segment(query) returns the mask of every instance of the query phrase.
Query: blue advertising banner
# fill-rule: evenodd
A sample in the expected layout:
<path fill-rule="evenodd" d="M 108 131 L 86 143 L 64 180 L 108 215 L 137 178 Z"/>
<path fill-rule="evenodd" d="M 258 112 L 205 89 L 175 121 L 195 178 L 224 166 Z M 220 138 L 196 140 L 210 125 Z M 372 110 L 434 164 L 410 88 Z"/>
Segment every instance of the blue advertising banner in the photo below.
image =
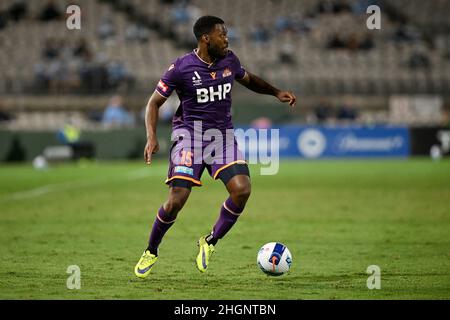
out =
<path fill-rule="evenodd" d="M 259 143 L 244 141 L 248 134 L 244 138 L 242 131 L 248 133 L 248 129 L 237 130 L 236 135 L 240 148 L 243 148 L 247 156 L 252 155 L 261 154 L 261 151 L 272 153 L 278 144 L 279 154 L 280 157 L 299 157 L 311 159 L 321 158 L 352 157 L 408 157 L 410 153 L 409 132 L 407 127 L 376 126 L 370 127 L 356 126 L 334 127 L 304 126 L 285 126 L 278 128 L 278 133 L 272 129 L 264 130 L 256 129 L 259 139 Z M 266 135 L 269 138 L 267 142 L 261 142 Z"/>

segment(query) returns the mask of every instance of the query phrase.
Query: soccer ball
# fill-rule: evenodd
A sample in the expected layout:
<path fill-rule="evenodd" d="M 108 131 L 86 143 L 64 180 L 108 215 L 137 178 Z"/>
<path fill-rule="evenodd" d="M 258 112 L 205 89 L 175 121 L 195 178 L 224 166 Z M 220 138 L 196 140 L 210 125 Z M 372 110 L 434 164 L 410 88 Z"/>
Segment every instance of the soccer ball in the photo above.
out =
<path fill-rule="evenodd" d="M 277 276 L 281 275 L 285 273 L 290 269 L 292 262 L 292 258 L 291 254 L 289 250 L 284 244 L 277 242 L 270 242 L 261 247 L 258 253 L 257 258 L 257 263 L 260 269 L 265 273 L 272 276 Z"/>
<path fill-rule="evenodd" d="M 41 155 L 38 156 L 33 159 L 33 160 L 32 164 L 34 169 L 40 170 L 45 169 L 48 167 L 48 163 L 45 157 Z"/>

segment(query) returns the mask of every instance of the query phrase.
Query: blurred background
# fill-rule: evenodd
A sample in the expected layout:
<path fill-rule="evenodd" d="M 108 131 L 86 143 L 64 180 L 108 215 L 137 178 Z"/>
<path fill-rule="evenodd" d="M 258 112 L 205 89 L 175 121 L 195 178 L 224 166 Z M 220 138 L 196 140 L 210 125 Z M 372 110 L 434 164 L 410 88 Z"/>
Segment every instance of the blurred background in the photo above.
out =
<path fill-rule="evenodd" d="M 413 155 L 432 155 L 436 160 L 449 152 L 450 136 L 450 19 L 450 1 L 444 0 L 316 0 L 236 0 L 220 1 L 194 0 L 58 0 L 46 1 L 24 0 L 0 0 L 0 161 L 7 162 L 87 158 L 104 159 L 140 159 L 145 142 L 143 110 L 160 77 L 174 59 L 197 46 L 191 27 L 198 17 L 208 14 L 221 16 L 227 24 L 230 46 L 246 69 L 266 79 L 277 87 L 294 91 L 298 97 L 297 109 L 292 109 L 278 103 L 274 98 L 255 94 L 236 84 L 233 93 L 233 114 L 236 127 L 280 128 L 280 152 L 282 156 L 305 158 L 336 157 L 409 157 Z M 175 94 L 161 109 L 159 131 L 161 143 L 160 157 L 167 157 L 170 135 L 170 121 L 178 102 Z M 66 26 L 67 6 L 77 4 L 81 10 L 81 30 L 69 30 Z M 370 15 L 366 11 L 370 4 L 381 8 L 381 30 L 369 30 L 365 24 Z"/>

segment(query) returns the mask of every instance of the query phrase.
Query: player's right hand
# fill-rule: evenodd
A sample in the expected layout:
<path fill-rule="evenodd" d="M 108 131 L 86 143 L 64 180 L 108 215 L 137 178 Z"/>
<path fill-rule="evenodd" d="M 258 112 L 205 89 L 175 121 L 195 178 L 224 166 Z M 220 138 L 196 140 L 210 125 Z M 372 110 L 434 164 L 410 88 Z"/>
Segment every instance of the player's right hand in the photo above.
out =
<path fill-rule="evenodd" d="M 144 150 L 144 159 L 146 163 L 146 164 L 150 165 L 152 160 L 152 154 L 157 153 L 159 150 L 159 144 L 157 139 L 156 138 L 154 139 L 148 139 Z"/>
<path fill-rule="evenodd" d="M 289 91 L 280 91 L 277 95 L 277 97 L 280 101 L 284 103 L 287 102 L 291 107 L 295 107 L 296 101 L 296 97 L 294 93 Z"/>

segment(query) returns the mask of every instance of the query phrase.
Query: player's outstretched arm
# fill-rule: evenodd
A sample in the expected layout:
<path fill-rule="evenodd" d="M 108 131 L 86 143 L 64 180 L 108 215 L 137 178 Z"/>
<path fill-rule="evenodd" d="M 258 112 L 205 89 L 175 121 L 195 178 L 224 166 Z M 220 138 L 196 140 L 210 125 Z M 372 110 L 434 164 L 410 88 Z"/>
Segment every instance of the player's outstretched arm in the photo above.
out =
<path fill-rule="evenodd" d="M 159 145 L 156 132 L 157 127 L 157 123 L 159 115 L 159 109 L 164 103 L 167 99 L 155 91 L 150 98 L 148 102 L 146 107 L 145 118 L 146 131 L 147 137 L 147 142 L 144 151 L 144 158 L 146 163 L 150 166 L 152 159 L 152 154 L 153 154 L 159 151 Z"/>
<path fill-rule="evenodd" d="M 272 95 L 278 98 L 282 102 L 288 102 L 290 106 L 294 107 L 296 102 L 296 97 L 293 92 L 280 90 L 274 87 L 259 77 L 248 72 L 246 72 L 245 76 L 241 79 L 237 79 L 238 82 L 249 89 L 253 91 L 261 94 L 265 94 Z"/>

